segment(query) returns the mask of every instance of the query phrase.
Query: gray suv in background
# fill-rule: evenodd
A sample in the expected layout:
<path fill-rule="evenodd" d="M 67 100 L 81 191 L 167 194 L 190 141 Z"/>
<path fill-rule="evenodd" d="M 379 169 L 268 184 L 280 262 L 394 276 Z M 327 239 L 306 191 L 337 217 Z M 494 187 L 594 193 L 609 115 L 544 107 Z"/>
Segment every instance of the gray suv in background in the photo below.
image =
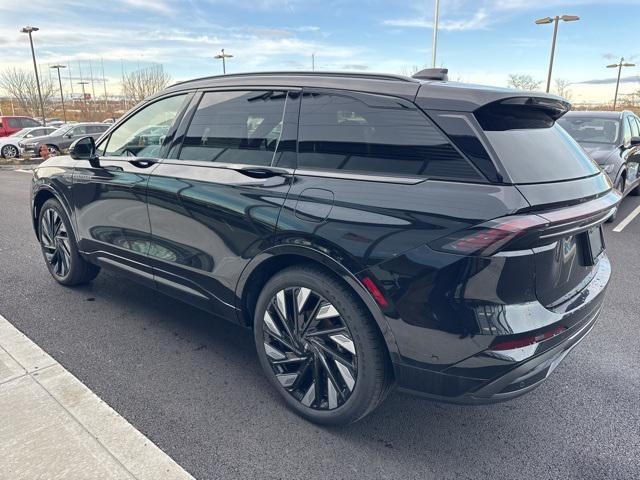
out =
<path fill-rule="evenodd" d="M 103 123 L 94 122 L 90 123 L 79 123 L 68 125 L 64 125 L 49 135 L 45 136 L 30 138 L 19 143 L 22 155 L 31 157 L 39 155 L 41 145 L 46 145 L 49 151 L 50 155 L 54 156 L 66 152 L 71 144 L 76 140 L 80 138 L 90 136 L 96 140 L 111 126 Z"/>

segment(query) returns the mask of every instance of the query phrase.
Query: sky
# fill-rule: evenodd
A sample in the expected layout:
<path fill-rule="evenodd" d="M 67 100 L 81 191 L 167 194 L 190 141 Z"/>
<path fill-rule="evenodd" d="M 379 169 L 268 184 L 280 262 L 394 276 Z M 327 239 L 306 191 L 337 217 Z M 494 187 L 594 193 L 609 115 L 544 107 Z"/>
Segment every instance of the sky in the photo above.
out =
<path fill-rule="evenodd" d="M 227 60 L 227 73 L 273 70 L 310 70 L 314 53 L 316 69 L 404 73 L 430 65 L 434 0 L 369 0 L 359 1 L 335 0 L 0 0 L 0 71 L 6 68 L 32 68 L 28 36 L 19 32 L 21 26 L 30 25 L 41 27 L 34 37 L 37 60 L 44 74 L 54 73 L 46 65 L 61 63 L 72 67 L 64 72 L 64 89 L 78 91 L 80 76 L 86 79 L 93 72 L 96 94 L 101 95 L 103 65 L 108 92 L 119 94 L 122 73 L 161 63 L 175 81 L 223 73 L 221 62 L 212 58 L 223 48 L 235 57 Z M 640 0 L 441 0 L 437 64 L 448 68 L 450 79 L 505 87 L 510 73 L 528 74 L 545 84 L 553 29 L 553 25 L 535 25 L 535 18 L 567 14 L 580 16 L 580 22 L 560 22 L 553 76 L 569 82 L 573 102 L 612 101 L 617 70 L 604 68 L 624 56 L 626 61 L 640 61 L 640 42 L 636 31 L 640 14 Z M 640 67 L 628 67 L 622 71 L 621 94 L 640 90 Z"/>

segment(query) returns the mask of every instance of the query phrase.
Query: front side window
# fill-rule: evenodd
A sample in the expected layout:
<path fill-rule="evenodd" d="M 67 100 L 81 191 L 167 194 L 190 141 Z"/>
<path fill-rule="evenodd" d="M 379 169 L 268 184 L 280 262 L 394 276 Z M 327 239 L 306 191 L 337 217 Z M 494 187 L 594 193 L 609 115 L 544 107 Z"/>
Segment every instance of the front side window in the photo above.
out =
<path fill-rule="evenodd" d="M 188 96 L 184 94 L 161 99 L 145 107 L 126 120 L 113 131 L 106 141 L 106 148 L 99 146 L 99 151 L 103 151 L 105 156 L 128 157 L 155 157 L 159 155 L 162 144 L 175 118 L 182 108 Z"/>
<path fill-rule="evenodd" d="M 451 144 L 448 140 L 423 113 L 410 103 L 386 97 L 364 95 L 350 96 L 340 94 L 304 93 L 300 114 L 298 167 L 304 169 L 341 170 L 349 172 L 465 179 L 475 181 L 483 179 L 476 170 Z"/>
<path fill-rule="evenodd" d="M 272 164 L 282 131 L 283 114 L 287 97 L 285 92 L 275 91 L 223 91 L 205 93 L 190 124 L 178 158 L 184 160 L 188 160 L 268 166 Z"/>
<path fill-rule="evenodd" d="M 74 137 L 87 135 L 87 126 L 76 126 L 78 127 L 73 127 L 69 133 Z"/>

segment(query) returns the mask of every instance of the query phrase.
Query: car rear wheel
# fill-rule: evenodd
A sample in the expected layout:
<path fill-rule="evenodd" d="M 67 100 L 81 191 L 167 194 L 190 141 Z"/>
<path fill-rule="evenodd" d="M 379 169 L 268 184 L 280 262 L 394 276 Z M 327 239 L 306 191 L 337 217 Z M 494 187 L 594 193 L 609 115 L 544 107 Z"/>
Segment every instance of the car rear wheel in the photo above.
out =
<path fill-rule="evenodd" d="M 49 199 L 44 204 L 40 212 L 38 221 L 39 229 L 39 238 L 43 255 L 50 273 L 58 283 L 69 286 L 87 283 L 96 277 L 100 269 L 82 258 L 79 253 L 76 242 L 69 220 L 60 203 L 54 199 Z"/>
<path fill-rule="evenodd" d="M 312 267 L 291 267 L 275 275 L 265 286 L 258 299 L 254 320 L 254 335 L 259 358 L 266 375 L 291 409 L 308 420 L 325 425 L 343 425 L 357 421 L 373 410 L 382 402 L 392 385 L 391 370 L 382 338 L 366 309 L 344 285 L 323 271 Z"/>
<path fill-rule="evenodd" d="M 47 149 L 49 153 L 50 156 L 56 156 L 60 155 L 60 151 L 58 147 L 54 145 L 47 145 Z"/>
<path fill-rule="evenodd" d="M 618 190 L 622 193 L 624 193 L 624 189 L 626 188 L 626 184 L 625 177 L 621 176 L 614 187 L 614 188 Z M 619 207 L 616 207 L 612 215 L 609 216 L 606 221 L 608 223 L 614 222 L 617 216 L 618 210 Z"/>
<path fill-rule="evenodd" d="M 18 151 L 17 147 L 13 145 L 5 145 L 2 149 L 0 153 L 3 158 L 10 159 L 15 158 L 17 157 L 19 152 Z"/>

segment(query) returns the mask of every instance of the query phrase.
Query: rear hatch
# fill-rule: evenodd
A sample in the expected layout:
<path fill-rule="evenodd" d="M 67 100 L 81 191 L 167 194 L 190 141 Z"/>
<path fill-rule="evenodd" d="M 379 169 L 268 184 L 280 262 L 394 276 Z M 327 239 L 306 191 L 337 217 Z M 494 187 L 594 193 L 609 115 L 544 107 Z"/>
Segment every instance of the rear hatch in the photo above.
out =
<path fill-rule="evenodd" d="M 476 110 L 474 114 L 486 138 L 486 146 L 501 172 L 505 182 L 514 184 L 530 205 L 527 214 L 538 219 L 531 229 L 536 235 L 529 235 L 528 244 L 522 238 L 519 245 L 533 248 L 535 252 L 536 292 L 539 300 L 546 306 L 552 308 L 570 299 L 581 291 L 596 273 L 599 258 L 605 247 L 600 227 L 612 212 L 620 198 L 612 189 L 608 178 L 580 147 L 555 121 L 567 111 L 569 104 L 554 97 L 529 97 L 521 96 L 492 102 Z"/>

